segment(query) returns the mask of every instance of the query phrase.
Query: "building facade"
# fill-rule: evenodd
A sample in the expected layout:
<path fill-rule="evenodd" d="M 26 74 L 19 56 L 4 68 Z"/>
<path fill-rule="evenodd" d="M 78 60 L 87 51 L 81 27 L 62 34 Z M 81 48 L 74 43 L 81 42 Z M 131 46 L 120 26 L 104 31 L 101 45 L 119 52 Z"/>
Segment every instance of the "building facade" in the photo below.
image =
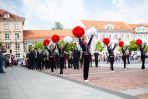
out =
<path fill-rule="evenodd" d="M 110 39 L 111 43 L 112 44 L 116 43 L 120 40 L 124 41 L 126 46 L 127 45 L 128 45 L 132 39 L 133 40 L 141 39 L 143 42 L 148 44 L 148 24 L 128 24 L 124 22 L 116 21 L 118 22 L 114 21 L 99 21 L 85 20 L 81 20 L 79 23 L 79 25 L 83 27 L 86 30 L 90 28 L 91 27 L 95 27 L 97 29 L 97 33 L 95 35 L 91 49 L 94 50 L 95 50 L 95 44 L 99 41 L 97 40 L 103 41 L 103 39 L 107 37 L 108 38 Z M 87 36 L 88 38 L 90 37 L 88 36 Z"/>
<path fill-rule="evenodd" d="M 23 29 L 24 21 L 25 19 L 21 17 L 16 15 L 0 9 L 0 43 L 1 41 L 3 45 L 6 49 L 6 53 L 4 53 L 8 56 L 14 55 L 16 59 L 17 58 L 23 58 L 24 49 L 23 38 Z"/>

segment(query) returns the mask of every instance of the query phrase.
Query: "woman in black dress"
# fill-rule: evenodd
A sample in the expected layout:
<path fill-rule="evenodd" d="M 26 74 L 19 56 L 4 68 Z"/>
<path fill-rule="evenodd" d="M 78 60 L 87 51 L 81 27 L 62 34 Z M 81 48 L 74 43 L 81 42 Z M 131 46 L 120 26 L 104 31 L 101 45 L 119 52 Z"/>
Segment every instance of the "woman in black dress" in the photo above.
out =
<path fill-rule="evenodd" d="M 85 82 L 88 82 L 88 78 L 89 68 L 89 63 L 90 55 L 91 55 L 89 50 L 90 48 L 91 43 L 94 36 L 92 34 L 88 43 L 87 42 L 87 38 L 85 37 L 82 38 L 82 41 L 80 37 L 79 39 L 79 43 L 81 48 L 83 52 L 82 56 L 83 64 L 83 77 Z"/>
<path fill-rule="evenodd" d="M 58 44 L 57 42 L 57 47 L 59 54 L 59 59 L 60 71 L 60 75 L 63 76 L 64 63 L 64 59 L 65 53 L 64 52 L 68 44 L 68 43 L 64 46 L 62 43 L 59 48 Z"/>
<path fill-rule="evenodd" d="M 54 57 L 54 53 L 56 46 L 55 47 L 52 43 L 50 46 L 50 48 L 49 50 L 46 46 L 47 51 L 48 49 L 49 57 L 49 63 L 51 68 L 51 72 L 54 72 L 55 64 Z"/>

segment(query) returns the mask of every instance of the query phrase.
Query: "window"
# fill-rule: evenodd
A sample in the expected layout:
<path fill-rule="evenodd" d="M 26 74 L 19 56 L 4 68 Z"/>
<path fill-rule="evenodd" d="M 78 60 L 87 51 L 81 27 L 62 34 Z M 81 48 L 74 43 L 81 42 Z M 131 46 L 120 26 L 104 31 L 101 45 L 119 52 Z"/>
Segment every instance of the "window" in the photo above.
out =
<path fill-rule="evenodd" d="M 15 33 L 15 38 L 16 40 L 19 39 L 19 33 Z"/>
<path fill-rule="evenodd" d="M 105 35 L 102 35 L 103 40 L 105 37 Z"/>
<path fill-rule="evenodd" d="M 129 39 L 129 33 L 127 36 L 127 39 Z"/>
<path fill-rule="evenodd" d="M 95 35 L 95 39 L 98 39 L 98 35 Z"/>
<path fill-rule="evenodd" d="M 124 39 L 124 35 L 122 33 L 121 38 L 122 39 Z"/>
<path fill-rule="evenodd" d="M 18 24 L 14 24 L 14 29 L 19 29 L 20 27 L 20 25 Z"/>
<path fill-rule="evenodd" d="M 114 39 L 118 39 L 118 35 L 116 35 L 115 34 Z"/>
<path fill-rule="evenodd" d="M 5 48 L 8 49 L 12 48 L 11 47 L 10 44 L 5 44 Z"/>
<path fill-rule="evenodd" d="M 16 53 L 16 58 L 20 58 L 20 53 Z"/>
<path fill-rule="evenodd" d="M 111 39 L 111 35 L 109 35 L 109 39 Z"/>
<path fill-rule="evenodd" d="M 7 30 L 9 29 L 9 23 L 5 23 L 4 25 L 4 29 Z"/>
<path fill-rule="evenodd" d="M 10 34 L 9 33 L 5 33 L 5 40 L 9 40 L 10 38 Z"/>
<path fill-rule="evenodd" d="M 16 50 L 19 50 L 20 48 L 20 44 L 18 43 L 16 43 Z"/>
<path fill-rule="evenodd" d="M 109 30 L 113 30 L 114 29 L 114 25 L 110 24 L 106 24 L 108 25 L 105 25 L 105 29 Z"/>
<path fill-rule="evenodd" d="M 10 18 L 10 14 L 9 13 L 5 13 L 4 16 L 4 18 Z"/>

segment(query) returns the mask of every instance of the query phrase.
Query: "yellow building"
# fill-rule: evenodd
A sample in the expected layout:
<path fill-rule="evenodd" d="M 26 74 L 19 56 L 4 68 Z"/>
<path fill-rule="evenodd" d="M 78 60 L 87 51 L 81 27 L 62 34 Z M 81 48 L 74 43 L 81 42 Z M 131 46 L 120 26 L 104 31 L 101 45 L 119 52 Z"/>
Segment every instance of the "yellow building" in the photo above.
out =
<path fill-rule="evenodd" d="M 25 19 L 24 18 L 11 13 L 0 9 L 0 43 L 1 41 L 3 45 L 6 49 L 6 53 L 4 54 L 8 54 L 6 55 L 10 56 L 10 52 L 12 52 L 11 54 L 16 56 L 16 58 L 23 58 L 24 51 L 23 40 L 23 27 Z"/>

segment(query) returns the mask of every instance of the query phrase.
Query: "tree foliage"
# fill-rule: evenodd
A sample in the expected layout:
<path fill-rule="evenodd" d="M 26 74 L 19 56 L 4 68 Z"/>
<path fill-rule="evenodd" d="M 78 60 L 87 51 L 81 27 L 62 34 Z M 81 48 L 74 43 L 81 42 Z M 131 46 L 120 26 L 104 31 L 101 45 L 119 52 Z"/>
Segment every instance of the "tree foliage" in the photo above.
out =
<path fill-rule="evenodd" d="M 55 22 L 55 26 L 51 29 L 54 30 L 63 30 L 63 25 L 59 22 Z"/>
<path fill-rule="evenodd" d="M 144 50 L 147 54 L 148 50 L 148 45 L 146 45 Z"/>
<path fill-rule="evenodd" d="M 77 47 L 75 43 L 73 42 L 72 42 L 68 44 L 65 50 L 67 52 L 71 51 Z M 65 47 L 66 43 L 62 40 L 61 39 L 58 43 L 59 47 L 62 43 Z"/>
<path fill-rule="evenodd" d="M 102 52 L 104 48 L 104 47 L 100 41 L 99 40 L 96 44 L 96 50 L 100 52 Z"/>
<path fill-rule="evenodd" d="M 0 48 L 3 47 L 2 42 L 0 42 Z"/>
<path fill-rule="evenodd" d="M 136 46 L 136 42 L 137 41 L 133 40 L 131 41 L 130 42 L 130 43 L 128 47 L 129 51 L 136 51 L 138 48 L 137 44 Z"/>
<path fill-rule="evenodd" d="M 34 48 L 36 48 L 40 50 L 43 50 L 44 48 L 44 46 L 42 42 L 35 42 L 35 44 Z"/>

